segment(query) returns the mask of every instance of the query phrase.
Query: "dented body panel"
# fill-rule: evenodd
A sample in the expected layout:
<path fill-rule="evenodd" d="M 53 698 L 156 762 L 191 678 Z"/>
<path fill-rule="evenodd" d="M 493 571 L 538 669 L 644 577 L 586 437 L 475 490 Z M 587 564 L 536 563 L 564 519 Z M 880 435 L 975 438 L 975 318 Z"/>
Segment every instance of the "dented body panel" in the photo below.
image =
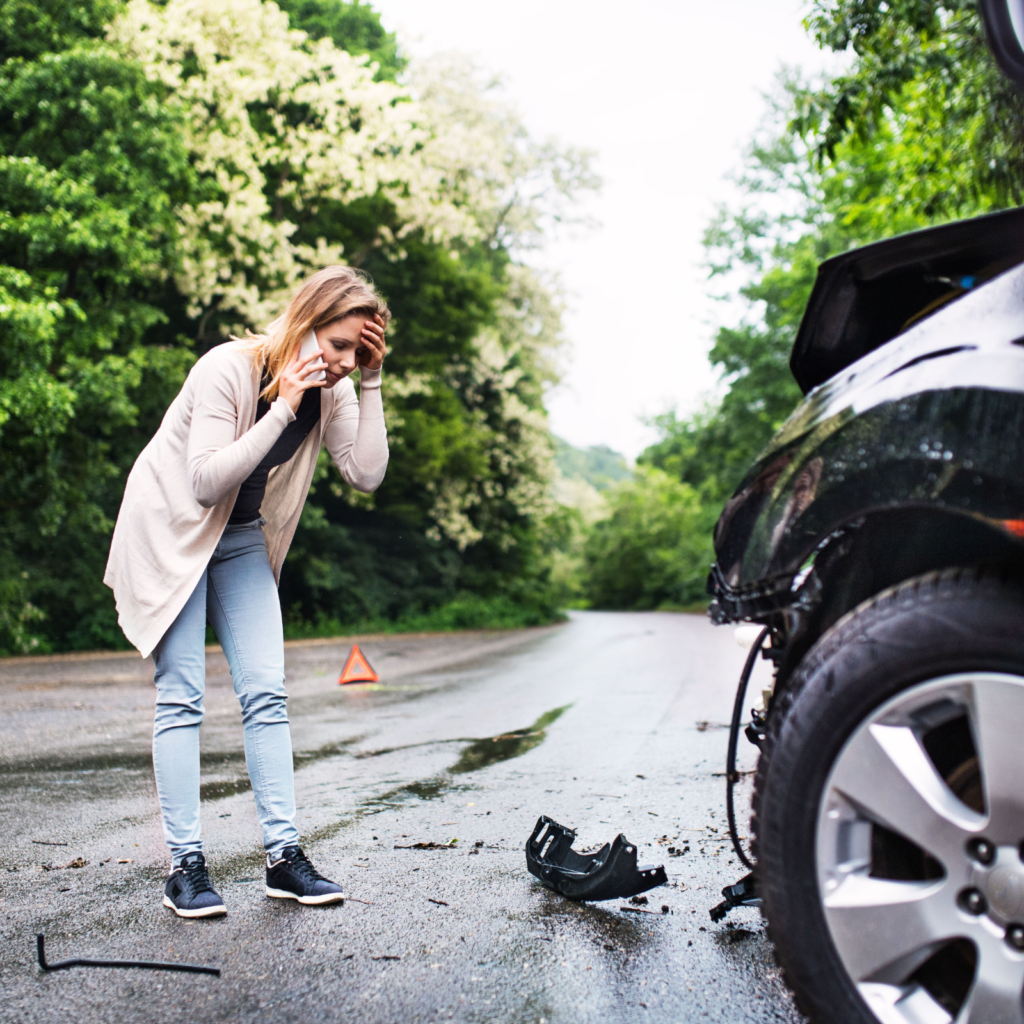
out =
<path fill-rule="evenodd" d="M 970 291 L 859 359 L 810 392 L 761 455 L 726 506 L 714 533 L 717 562 L 708 585 L 717 600 L 712 613 L 721 621 L 760 619 L 812 597 L 805 588 L 816 556 L 834 537 L 876 515 L 911 510 L 948 515 L 949 530 L 985 528 L 1002 542 L 1024 545 L 1024 265 L 1019 265 Z"/>

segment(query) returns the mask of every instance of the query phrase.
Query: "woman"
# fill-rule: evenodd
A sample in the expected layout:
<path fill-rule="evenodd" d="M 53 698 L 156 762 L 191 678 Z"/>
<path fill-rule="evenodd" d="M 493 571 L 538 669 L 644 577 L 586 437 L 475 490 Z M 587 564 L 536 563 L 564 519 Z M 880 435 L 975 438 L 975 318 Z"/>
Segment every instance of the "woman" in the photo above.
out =
<path fill-rule="evenodd" d="M 343 900 L 341 887 L 319 875 L 301 849 L 296 828 L 291 744 L 284 686 L 283 628 L 276 584 L 312 479 L 321 443 L 325 445 L 346 482 L 367 493 L 381 484 L 389 456 L 380 390 L 389 308 L 359 273 L 347 267 L 329 267 L 310 277 L 266 334 L 220 344 L 198 360 L 130 474 L 115 530 L 104 582 L 114 590 L 122 630 L 143 656 L 154 655 L 157 694 L 153 746 L 155 776 L 171 866 L 163 904 L 188 919 L 227 913 L 209 879 L 200 832 L 199 728 L 203 718 L 205 626 L 209 619 L 227 657 L 243 716 L 245 753 L 267 855 L 267 895 L 315 905 Z M 312 330 L 320 350 L 300 357 L 299 349 Z M 348 376 L 359 367 L 361 402 Z"/>

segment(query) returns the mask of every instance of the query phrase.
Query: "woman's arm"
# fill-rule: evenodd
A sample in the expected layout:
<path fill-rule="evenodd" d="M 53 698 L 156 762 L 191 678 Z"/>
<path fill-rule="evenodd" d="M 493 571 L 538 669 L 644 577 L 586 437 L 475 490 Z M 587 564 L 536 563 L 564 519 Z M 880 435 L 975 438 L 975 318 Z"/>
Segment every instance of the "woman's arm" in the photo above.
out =
<path fill-rule="evenodd" d="M 205 380 L 198 391 L 193 409 L 188 443 L 187 464 L 193 495 L 201 506 L 208 508 L 223 500 L 249 476 L 277 440 L 283 429 L 296 418 L 289 405 L 281 396 L 272 403 L 267 414 L 236 440 L 238 414 L 237 399 L 228 381 L 219 375 L 214 379 Z"/>
<path fill-rule="evenodd" d="M 346 482 L 358 490 L 367 493 L 377 490 L 384 477 L 389 455 L 387 437 L 381 397 L 381 371 L 362 367 L 360 383 L 360 398 L 357 402 L 353 390 L 346 387 L 339 397 L 339 402 L 324 432 L 324 443 Z"/>
<path fill-rule="evenodd" d="M 323 381 L 306 380 L 310 370 L 320 369 L 320 351 L 301 359 L 297 344 L 290 361 L 282 373 L 279 384 L 279 394 L 264 417 L 237 440 L 238 398 L 231 383 L 224 374 L 211 367 L 197 386 L 190 428 L 187 465 L 194 497 L 204 507 L 211 507 L 225 498 L 251 474 L 276 441 L 286 426 L 294 420 L 305 390 L 323 387 Z"/>

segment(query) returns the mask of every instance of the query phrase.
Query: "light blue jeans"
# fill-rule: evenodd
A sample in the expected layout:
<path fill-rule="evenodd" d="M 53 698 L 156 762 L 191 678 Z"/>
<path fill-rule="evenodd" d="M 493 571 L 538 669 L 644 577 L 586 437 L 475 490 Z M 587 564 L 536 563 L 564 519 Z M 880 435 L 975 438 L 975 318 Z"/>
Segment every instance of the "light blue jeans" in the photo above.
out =
<path fill-rule="evenodd" d="M 188 853 L 202 851 L 200 820 L 200 726 L 202 722 L 205 685 L 205 627 L 208 618 L 225 652 L 242 712 L 246 762 L 267 852 L 274 855 L 299 841 L 295 818 L 292 750 L 286 704 L 282 618 L 277 587 L 272 573 L 261 519 L 248 525 L 227 527 L 191 597 L 154 651 L 157 694 L 153 746 L 154 769 L 166 840 L 175 865 Z"/>

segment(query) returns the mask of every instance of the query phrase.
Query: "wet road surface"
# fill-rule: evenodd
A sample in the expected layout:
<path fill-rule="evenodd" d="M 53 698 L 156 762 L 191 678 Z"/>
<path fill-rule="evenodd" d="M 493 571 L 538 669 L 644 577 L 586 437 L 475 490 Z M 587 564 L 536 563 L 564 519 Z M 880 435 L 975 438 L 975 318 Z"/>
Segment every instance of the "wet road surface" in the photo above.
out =
<path fill-rule="evenodd" d="M 715 629 L 701 616 L 661 613 L 575 613 L 567 625 L 528 631 L 370 640 L 361 646 L 383 679 L 380 685 L 337 687 L 348 641 L 290 644 L 287 659 L 300 828 L 305 848 L 321 871 L 345 885 L 345 905 L 310 909 L 265 898 L 259 835 L 244 766 L 239 713 L 222 654 L 208 654 L 207 714 L 203 729 L 203 827 L 213 878 L 230 912 L 220 920 L 185 922 L 160 905 L 167 860 L 156 810 L 149 746 L 153 697 L 150 664 L 131 654 L 0 661 L 0 818 L 4 839 L 0 883 L 0 1019 L 6 1022 L 262 1022 L 357 1021 L 373 1024 L 444 1021 L 573 1024 L 581 1022 L 800 1021 L 773 961 L 757 909 L 735 910 L 726 924 L 712 925 L 706 912 L 742 873 L 726 840 L 722 771 L 733 688 L 745 655 L 728 629 Z M 596 848 L 622 830 L 639 848 L 641 862 L 666 864 L 670 884 L 648 892 L 646 907 L 621 901 L 576 905 L 540 886 L 525 870 L 523 844 L 541 812 L 579 830 L 576 850 Z M 45 930 L 50 961 L 73 956 L 176 961 L 221 966 L 222 978 L 134 970 L 73 969 L 44 976 L 35 965 L 34 934 Z"/>

